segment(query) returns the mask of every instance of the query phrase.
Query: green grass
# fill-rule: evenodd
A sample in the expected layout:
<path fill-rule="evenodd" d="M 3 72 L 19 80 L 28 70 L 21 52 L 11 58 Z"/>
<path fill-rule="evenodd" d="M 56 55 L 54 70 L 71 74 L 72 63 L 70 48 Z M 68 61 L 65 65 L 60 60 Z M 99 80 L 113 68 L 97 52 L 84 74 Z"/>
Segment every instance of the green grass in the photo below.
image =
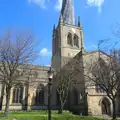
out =
<path fill-rule="evenodd" d="M 47 112 L 48 111 L 38 111 L 36 112 L 10 112 L 8 117 L 3 117 L 3 115 L 1 112 L 0 116 L 0 120 L 13 120 L 14 117 L 16 120 L 48 120 L 47 117 L 48 119 Z M 84 116 L 74 115 L 72 113 L 68 112 L 64 112 L 64 113 L 60 115 L 59 113 L 58 115 L 56 111 L 53 112 L 52 110 L 52 120 L 100 120 L 100 119 L 88 116 Z"/>

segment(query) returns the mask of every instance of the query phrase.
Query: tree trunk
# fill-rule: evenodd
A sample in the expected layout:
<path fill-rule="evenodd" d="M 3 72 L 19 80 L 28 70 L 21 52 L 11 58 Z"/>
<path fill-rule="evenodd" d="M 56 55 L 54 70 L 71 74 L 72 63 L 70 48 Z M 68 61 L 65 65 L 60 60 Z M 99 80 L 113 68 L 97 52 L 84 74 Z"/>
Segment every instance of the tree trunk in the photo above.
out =
<path fill-rule="evenodd" d="M 65 105 L 60 104 L 60 108 L 58 112 L 58 114 L 62 114 L 63 112 L 63 106 Z"/>
<path fill-rule="evenodd" d="M 2 110 L 2 104 L 3 100 L 4 92 L 5 85 L 3 83 L 2 87 L 1 94 L 0 106 L 0 110 Z"/>
<path fill-rule="evenodd" d="M 9 105 L 10 95 L 11 88 L 10 87 L 6 87 L 6 104 L 4 114 L 4 116 L 8 116 L 9 109 Z"/>
<path fill-rule="evenodd" d="M 112 100 L 113 107 L 113 111 L 112 118 L 114 120 L 116 120 L 116 104 L 115 100 Z"/>

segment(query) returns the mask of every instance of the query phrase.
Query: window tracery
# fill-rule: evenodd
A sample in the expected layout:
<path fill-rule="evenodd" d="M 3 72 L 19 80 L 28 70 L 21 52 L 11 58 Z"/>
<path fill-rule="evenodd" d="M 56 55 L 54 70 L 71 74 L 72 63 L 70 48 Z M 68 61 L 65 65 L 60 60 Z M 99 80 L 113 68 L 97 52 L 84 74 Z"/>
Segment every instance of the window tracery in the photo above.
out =
<path fill-rule="evenodd" d="M 44 88 L 41 84 L 40 86 L 37 86 L 36 93 L 36 104 L 44 104 Z"/>
<path fill-rule="evenodd" d="M 12 103 L 22 103 L 23 89 L 23 87 L 21 86 L 15 86 L 13 89 L 13 98 Z"/>
<path fill-rule="evenodd" d="M 68 45 L 72 46 L 72 34 L 70 32 L 67 37 L 67 43 Z"/>
<path fill-rule="evenodd" d="M 74 46 L 79 47 L 79 39 L 77 35 L 75 33 L 74 39 L 73 37 L 74 41 Z"/>

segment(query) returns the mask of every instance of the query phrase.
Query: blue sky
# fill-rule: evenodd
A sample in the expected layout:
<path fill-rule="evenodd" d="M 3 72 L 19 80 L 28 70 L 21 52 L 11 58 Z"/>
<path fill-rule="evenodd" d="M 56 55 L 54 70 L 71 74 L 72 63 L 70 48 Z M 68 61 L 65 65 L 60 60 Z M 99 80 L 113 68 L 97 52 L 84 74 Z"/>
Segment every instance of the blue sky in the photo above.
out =
<path fill-rule="evenodd" d="M 23 29 L 32 31 L 35 37 L 35 42 L 36 46 L 39 50 L 40 54 L 40 58 L 39 59 L 35 61 L 35 64 L 45 65 L 49 65 L 51 61 L 52 39 L 52 32 L 53 24 L 57 25 L 59 16 L 59 11 L 61 7 L 61 1 L 63 0 L 0 0 L 0 28 L 1 30 L 10 29 Z M 111 38 L 111 41 L 116 41 L 117 39 L 112 33 L 113 29 L 117 31 L 117 28 L 116 23 L 119 22 L 120 24 L 120 15 L 119 13 L 120 9 L 119 4 L 120 6 L 120 0 L 74 0 L 75 12 L 76 19 L 80 14 L 81 22 L 81 23 L 83 27 L 84 34 L 85 48 L 88 50 L 96 49 L 96 46 L 98 42 L 98 40 L 109 38 Z"/>

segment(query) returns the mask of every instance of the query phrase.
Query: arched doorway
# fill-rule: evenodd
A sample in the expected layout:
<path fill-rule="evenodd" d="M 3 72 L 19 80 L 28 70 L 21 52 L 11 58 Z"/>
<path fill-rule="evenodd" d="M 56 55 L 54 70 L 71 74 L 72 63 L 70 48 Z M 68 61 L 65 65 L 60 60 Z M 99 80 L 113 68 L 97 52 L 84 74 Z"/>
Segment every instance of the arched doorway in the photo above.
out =
<path fill-rule="evenodd" d="M 102 114 L 110 115 L 111 112 L 110 111 L 111 104 L 108 98 L 106 97 L 104 97 L 101 101 L 101 106 Z"/>

